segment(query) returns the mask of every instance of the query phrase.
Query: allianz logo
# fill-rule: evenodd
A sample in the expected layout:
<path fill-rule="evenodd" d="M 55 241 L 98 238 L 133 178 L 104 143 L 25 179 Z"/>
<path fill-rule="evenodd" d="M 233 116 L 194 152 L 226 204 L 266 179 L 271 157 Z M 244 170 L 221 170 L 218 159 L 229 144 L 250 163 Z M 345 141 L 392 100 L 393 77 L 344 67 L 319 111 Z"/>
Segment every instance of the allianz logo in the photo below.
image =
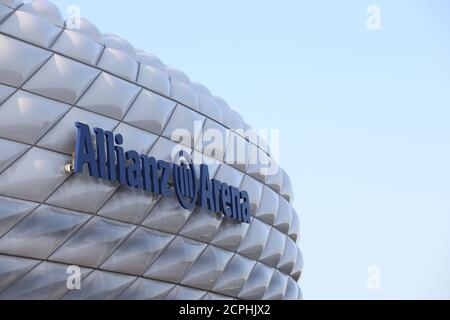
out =
<path fill-rule="evenodd" d="M 90 176 L 104 180 L 168 197 L 176 197 L 182 207 L 188 210 L 193 209 L 196 205 L 207 210 L 221 214 L 239 222 L 250 223 L 250 202 L 249 193 L 215 179 L 210 179 L 208 166 L 204 164 L 199 165 L 199 173 L 200 179 L 197 179 L 196 169 L 189 155 L 180 150 L 178 163 L 171 163 L 151 157 L 133 150 L 125 151 L 122 146 L 124 142 L 123 136 L 98 128 L 93 129 L 94 137 L 89 126 L 80 122 L 75 122 L 77 132 L 75 150 L 71 164 L 66 166 L 66 170 L 80 175 L 87 168 Z"/>

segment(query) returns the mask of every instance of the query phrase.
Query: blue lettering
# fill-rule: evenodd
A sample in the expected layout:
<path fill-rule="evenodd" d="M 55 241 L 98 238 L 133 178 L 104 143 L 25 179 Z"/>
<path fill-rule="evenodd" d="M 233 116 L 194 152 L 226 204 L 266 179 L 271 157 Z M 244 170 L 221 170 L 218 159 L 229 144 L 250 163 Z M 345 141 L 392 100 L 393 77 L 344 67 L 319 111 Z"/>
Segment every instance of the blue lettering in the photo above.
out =
<path fill-rule="evenodd" d="M 240 205 L 240 191 L 236 188 L 231 186 L 229 187 L 231 199 L 231 205 L 232 217 L 236 220 L 242 221 L 242 218 L 240 210 L 241 206 Z"/>
<path fill-rule="evenodd" d="M 116 152 L 117 167 L 116 174 L 118 177 L 118 181 L 119 183 L 124 185 L 127 183 L 126 178 L 126 173 L 125 169 L 126 161 L 124 151 L 124 149 L 119 146 L 123 144 L 123 139 L 122 135 L 118 134 L 116 135 L 115 136 L 115 141 L 117 145 L 114 148 Z"/>
<path fill-rule="evenodd" d="M 97 162 L 98 166 L 99 178 L 103 179 L 107 179 L 106 163 L 105 146 L 105 137 L 104 132 L 102 129 L 98 128 L 94 128 L 94 130 L 96 137 Z"/>
<path fill-rule="evenodd" d="M 116 160 L 114 146 L 114 136 L 113 132 L 105 131 L 106 143 L 107 162 L 107 166 L 108 176 L 109 180 L 115 182 L 116 180 Z"/>
<path fill-rule="evenodd" d="M 243 201 L 241 205 L 242 222 L 249 223 L 250 223 L 250 199 L 248 194 L 246 191 L 242 191 L 241 190 L 240 195 Z"/>
<path fill-rule="evenodd" d="M 167 161 L 159 160 L 157 164 L 159 170 L 160 169 L 161 170 L 160 187 L 160 194 L 163 196 L 168 197 L 172 196 L 172 191 L 168 185 L 169 181 L 170 173 L 170 165 Z"/>
<path fill-rule="evenodd" d="M 165 161 L 157 161 L 155 158 L 140 154 L 134 150 L 125 151 L 122 146 L 124 141 L 122 134 L 117 134 L 98 128 L 94 128 L 95 138 L 95 148 L 89 126 L 80 122 L 76 122 L 77 137 L 73 162 L 74 162 L 74 173 L 82 173 L 85 165 L 88 166 L 90 176 L 102 179 L 154 193 L 167 197 L 173 197 L 174 193 L 183 208 L 191 211 L 197 204 L 202 208 L 219 213 L 241 222 L 250 223 L 251 216 L 250 209 L 250 199 L 248 193 L 215 179 L 210 179 L 208 168 L 205 164 L 200 164 L 200 180 L 196 179 L 195 167 L 191 162 L 171 165 Z M 172 174 L 174 185 L 173 191 L 169 183 Z"/>
<path fill-rule="evenodd" d="M 88 125 L 78 122 L 75 124 L 78 130 L 77 131 L 77 137 L 75 149 L 76 149 L 75 155 L 74 168 L 75 173 L 82 173 L 84 166 L 87 162 L 90 176 L 95 177 L 99 177 L 98 171 L 98 167 L 97 162 L 95 156 L 95 152 L 94 147 L 92 141 L 90 130 Z"/>
<path fill-rule="evenodd" d="M 126 169 L 126 177 L 128 186 L 132 187 L 133 188 L 143 189 L 142 171 L 141 164 L 141 159 L 139 155 L 136 151 L 129 151 L 127 152 L 126 153 L 126 159 L 130 161 L 132 161 L 131 162 Z"/>
<path fill-rule="evenodd" d="M 228 184 L 224 183 L 222 183 L 221 188 L 221 195 L 220 204 L 221 210 L 224 214 L 225 216 L 229 217 L 233 217 L 232 207 L 231 209 L 232 201 L 230 191 Z"/>
<path fill-rule="evenodd" d="M 200 167 L 200 179 L 199 202 L 199 206 L 205 209 L 207 209 L 211 211 L 216 211 L 215 208 L 213 193 L 213 189 L 211 183 L 207 166 L 202 164 Z"/>
<path fill-rule="evenodd" d="M 141 158 L 142 162 L 143 178 L 143 186 L 145 191 L 150 192 L 161 194 L 159 187 L 158 180 L 158 171 L 157 162 L 154 157 L 149 157 L 145 155 L 142 155 Z"/>

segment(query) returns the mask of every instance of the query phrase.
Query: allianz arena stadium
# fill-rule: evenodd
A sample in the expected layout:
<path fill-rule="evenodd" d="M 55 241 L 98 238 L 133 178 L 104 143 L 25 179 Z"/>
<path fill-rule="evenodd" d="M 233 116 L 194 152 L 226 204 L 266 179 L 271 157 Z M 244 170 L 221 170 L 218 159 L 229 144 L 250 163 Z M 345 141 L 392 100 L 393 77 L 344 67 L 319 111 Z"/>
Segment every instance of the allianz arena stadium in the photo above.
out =
<path fill-rule="evenodd" d="M 39 0 L 24 3 L 20 0 L 0 0 L 0 299 L 42 299 L 197 300 L 201 299 L 292 300 L 303 299 L 298 282 L 302 274 L 303 259 L 299 246 L 300 219 L 292 207 L 293 194 L 289 175 L 277 166 L 267 145 L 223 99 L 215 96 L 204 86 L 193 82 L 181 71 L 167 66 L 155 56 L 137 49 L 125 40 L 113 34 L 103 34 L 90 22 L 82 18 L 77 21 L 64 21 L 61 11 L 49 1 Z M 184 164 L 177 167 L 173 150 L 183 150 L 185 156 L 202 159 L 188 170 Z M 202 142 L 203 133 L 212 129 L 223 134 L 225 141 L 212 147 Z M 249 156 L 235 157 L 231 141 L 239 141 L 245 148 L 245 155 L 256 149 L 258 161 L 250 161 Z M 181 174 L 165 178 L 164 167 L 167 173 L 180 167 Z M 182 201 L 187 196 L 193 199 L 191 208 Z M 133 165 L 143 171 L 130 171 Z M 268 165 L 278 170 L 264 170 Z"/>

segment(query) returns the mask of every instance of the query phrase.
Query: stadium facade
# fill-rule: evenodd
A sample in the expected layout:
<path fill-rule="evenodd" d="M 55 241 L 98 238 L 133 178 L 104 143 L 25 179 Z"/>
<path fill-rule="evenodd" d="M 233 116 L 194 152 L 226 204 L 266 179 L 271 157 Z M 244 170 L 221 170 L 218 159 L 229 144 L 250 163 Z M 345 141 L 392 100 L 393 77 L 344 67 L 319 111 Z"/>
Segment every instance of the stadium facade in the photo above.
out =
<path fill-rule="evenodd" d="M 292 207 L 293 195 L 289 176 L 277 166 L 267 145 L 223 99 L 214 96 L 202 85 L 194 83 L 181 71 L 167 66 L 154 56 L 136 49 L 125 40 L 111 34 L 103 34 L 86 19 L 65 21 L 59 9 L 49 1 L 37 0 L 23 4 L 21 0 L 0 0 L 0 299 L 294 299 L 303 298 L 298 283 L 303 267 L 303 258 L 299 246 L 299 217 Z M 213 132 L 223 136 L 222 143 L 205 143 L 205 133 Z M 237 144 L 244 146 L 244 157 L 234 150 Z M 78 129 L 83 125 L 90 130 L 91 135 Z M 249 154 L 256 154 L 257 161 L 252 160 Z M 183 153 L 184 160 L 174 159 Z"/>

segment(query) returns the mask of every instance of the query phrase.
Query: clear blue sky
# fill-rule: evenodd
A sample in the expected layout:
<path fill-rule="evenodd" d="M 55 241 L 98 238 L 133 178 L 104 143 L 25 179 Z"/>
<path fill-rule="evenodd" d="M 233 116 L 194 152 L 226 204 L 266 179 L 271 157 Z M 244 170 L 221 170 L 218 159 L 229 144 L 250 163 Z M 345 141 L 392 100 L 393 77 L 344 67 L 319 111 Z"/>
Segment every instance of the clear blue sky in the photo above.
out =
<path fill-rule="evenodd" d="M 302 221 L 302 247 L 305 259 L 305 271 L 301 281 L 305 299 L 326 298 L 450 298 L 450 3 L 444 0 L 298 1 L 227 0 L 219 1 L 182 0 L 160 1 L 53 0 L 63 11 L 70 4 L 80 5 L 83 15 L 91 20 L 104 32 L 112 32 L 127 39 L 134 45 L 158 56 L 167 64 L 185 71 L 192 80 L 205 84 L 214 93 L 225 98 L 254 128 L 281 128 L 281 164 L 291 175 L 296 195 L 296 206 Z M 372 3 L 381 7 L 381 31 L 371 31 L 366 28 L 367 9 Z M 371 291 L 366 287 L 367 267 L 376 264 L 381 270 L 381 290 Z"/>

